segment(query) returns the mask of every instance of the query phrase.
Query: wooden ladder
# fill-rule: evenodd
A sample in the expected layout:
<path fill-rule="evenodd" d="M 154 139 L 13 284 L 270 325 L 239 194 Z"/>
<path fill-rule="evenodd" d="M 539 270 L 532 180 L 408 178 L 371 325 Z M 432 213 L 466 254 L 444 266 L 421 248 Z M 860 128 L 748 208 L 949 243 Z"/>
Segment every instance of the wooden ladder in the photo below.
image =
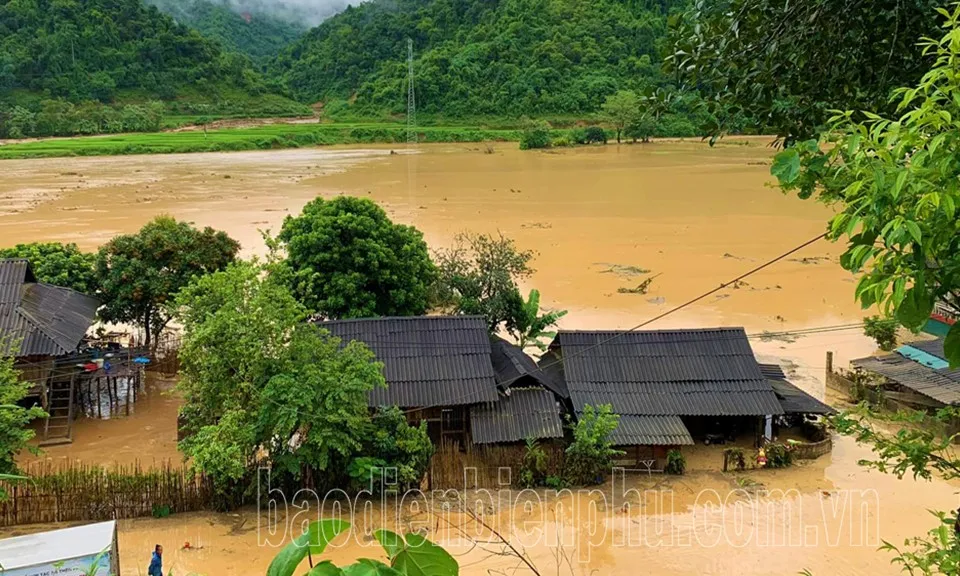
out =
<path fill-rule="evenodd" d="M 69 383 L 61 382 L 52 382 L 49 389 L 47 410 L 48 414 L 44 426 L 44 437 L 40 445 L 45 446 L 68 443 L 72 443 L 72 424 L 74 413 L 75 378 L 73 375 Z"/>

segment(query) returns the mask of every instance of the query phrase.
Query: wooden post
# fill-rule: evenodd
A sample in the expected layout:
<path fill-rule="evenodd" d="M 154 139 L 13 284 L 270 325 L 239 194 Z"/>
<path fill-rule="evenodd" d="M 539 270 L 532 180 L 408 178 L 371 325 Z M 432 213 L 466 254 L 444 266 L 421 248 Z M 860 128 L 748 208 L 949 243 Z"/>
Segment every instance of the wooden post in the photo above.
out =
<path fill-rule="evenodd" d="M 826 351 L 826 359 L 825 363 L 826 369 L 826 380 L 824 381 L 829 381 L 831 376 L 833 372 L 833 351 Z"/>
<path fill-rule="evenodd" d="M 126 383 L 126 415 L 129 416 L 130 412 L 131 393 L 132 381 L 133 380 L 132 375 L 128 375 L 125 381 Z"/>
<path fill-rule="evenodd" d="M 67 437 L 72 438 L 72 423 L 74 416 L 74 402 L 76 373 L 72 373 L 70 383 L 69 402 L 68 409 L 67 432 Z"/>
<path fill-rule="evenodd" d="M 99 375 L 96 380 L 97 384 L 96 405 L 97 403 L 97 415 L 99 419 L 102 419 L 101 396 L 101 380 Z"/>

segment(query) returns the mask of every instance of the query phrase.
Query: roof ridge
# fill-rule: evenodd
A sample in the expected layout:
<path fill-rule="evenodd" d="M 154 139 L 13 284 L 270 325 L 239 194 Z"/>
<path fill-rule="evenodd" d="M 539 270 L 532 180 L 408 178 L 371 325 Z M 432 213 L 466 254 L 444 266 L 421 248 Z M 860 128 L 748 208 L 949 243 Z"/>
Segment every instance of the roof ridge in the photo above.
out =
<path fill-rule="evenodd" d="M 423 320 L 460 319 L 483 319 L 483 315 L 438 315 L 434 316 L 428 315 L 420 315 L 416 316 L 384 316 L 357 318 L 353 318 L 326 320 L 316 320 L 315 323 L 322 325 L 340 323 L 338 324 L 369 322 L 378 321 L 400 321 Z"/>

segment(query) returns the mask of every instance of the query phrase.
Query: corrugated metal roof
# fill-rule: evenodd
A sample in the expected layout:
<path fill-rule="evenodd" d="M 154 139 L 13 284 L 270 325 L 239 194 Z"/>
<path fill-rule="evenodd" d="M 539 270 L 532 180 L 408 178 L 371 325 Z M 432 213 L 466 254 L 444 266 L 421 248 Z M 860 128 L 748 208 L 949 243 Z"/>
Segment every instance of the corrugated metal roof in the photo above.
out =
<path fill-rule="evenodd" d="M 773 380 L 775 379 L 782 380 L 786 380 L 786 375 L 780 365 L 776 364 L 770 364 L 758 363 L 761 373 L 765 378 Z"/>
<path fill-rule="evenodd" d="M 924 366 L 899 354 L 890 354 L 878 357 L 870 357 L 853 360 L 852 365 L 883 376 L 907 388 L 948 405 L 960 405 L 960 369 L 944 369 L 938 370 Z"/>
<path fill-rule="evenodd" d="M 933 340 L 929 340 L 912 342 L 906 343 L 913 347 L 943 360 L 946 360 L 944 350 L 944 338 L 938 338 Z"/>
<path fill-rule="evenodd" d="M 93 322 L 99 303 L 96 299 L 70 289 L 37 282 L 26 260 L 9 260 L 0 260 L 0 353 L 21 356 L 63 355 L 76 350 L 87 330 Z"/>
<path fill-rule="evenodd" d="M 621 415 L 617 428 L 611 435 L 611 441 L 618 446 L 647 445 L 675 446 L 684 445 L 693 445 L 694 441 L 679 416 L 651 416 Z"/>
<path fill-rule="evenodd" d="M 785 414 L 819 414 L 823 415 L 836 413 L 834 409 L 828 405 L 822 402 L 788 381 L 783 379 L 770 379 L 769 381 L 782 407 Z"/>
<path fill-rule="evenodd" d="M 535 361 L 518 346 L 494 335 L 491 342 L 492 350 L 492 360 L 498 384 L 502 387 L 525 387 L 536 386 L 546 388 L 561 397 L 568 397 L 569 395 L 565 388 L 557 385 L 556 381 L 550 378 L 540 370 Z"/>
<path fill-rule="evenodd" d="M 563 359 L 563 374 L 575 408 L 578 412 L 586 405 L 611 404 L 615 412 L 624 415 L 667 415 L 712 416 L 763 415 L 782 414 L 782 409 L 771 386 L 764 377 L 742 328 L 624 332 L 610 331 L 580 332 L 560 331 L 553 344 Z"/>
<path fill-rule="evenodd" d="M 471 408 L 471 426 L 473 442 L 479 444 L 523 441 L 527 439 L 563 438 L 563 432 L 557 404 L 553 392 L 538 388 L 512 388 L 508 396 L 503 396 L 496 402 L 481 404 Z"/>
<path fill-rule="evenodd" d="M 384 374 L 388 387 L 372 391 L 368 399 L 371 406 L 394 405 L 404 407 L 452 406 L 497 401 L 498 396 L 495 375 L 491 359 L 491 347 L 485 321 L 481 316 L 423 316 L 362 319 L 318 322 L 319 326 L 325 328 L 345 342 L 356 340 L 366 343 L 384 365 Z"/>

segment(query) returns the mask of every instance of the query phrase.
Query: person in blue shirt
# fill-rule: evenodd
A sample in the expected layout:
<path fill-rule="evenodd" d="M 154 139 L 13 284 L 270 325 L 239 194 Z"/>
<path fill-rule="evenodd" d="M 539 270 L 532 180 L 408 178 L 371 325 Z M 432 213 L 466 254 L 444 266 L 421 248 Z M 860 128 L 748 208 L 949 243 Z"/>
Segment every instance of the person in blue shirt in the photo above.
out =
<path fill-rule="evenodd" d="M 161 545 L 157 544 L 155 547 L 148 570 L 148 576 L 163 576 L 162 567 L 162 557 L 163 549 Z"/>

